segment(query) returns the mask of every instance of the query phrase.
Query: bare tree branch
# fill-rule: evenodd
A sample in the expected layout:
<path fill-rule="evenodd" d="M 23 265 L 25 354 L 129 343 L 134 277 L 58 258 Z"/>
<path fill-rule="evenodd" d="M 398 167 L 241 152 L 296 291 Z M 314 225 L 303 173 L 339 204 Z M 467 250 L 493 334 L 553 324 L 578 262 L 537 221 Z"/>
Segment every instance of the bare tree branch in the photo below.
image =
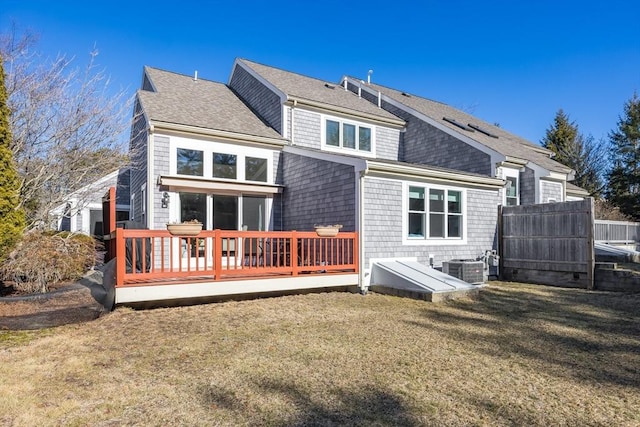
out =
<path fill-rule="evenodd" d="M 0 51 L 5 64 L 8 104 L 11 112 L 10 119 L 13 136 L 12 150 L 22 179 L 21 200 L 31 227 L 48 222 L 51 210 L 63 203 L 67 195 L 111 172 L 127 165 L 128 136 L 125 132 L 131 127 L 130 113 L 133 99 L 123 90 L 114 90 L 107 74 L 96 65 L 97 49 L 92 49 L 87 65 L 83 68 L 74 67 L 72 59 L 60 56 L 52 60 L 44 59 L 34 48 L 37 38 L 28 33 L 18 36 L 15 28 L 11 33 L 0 37 Z"/>

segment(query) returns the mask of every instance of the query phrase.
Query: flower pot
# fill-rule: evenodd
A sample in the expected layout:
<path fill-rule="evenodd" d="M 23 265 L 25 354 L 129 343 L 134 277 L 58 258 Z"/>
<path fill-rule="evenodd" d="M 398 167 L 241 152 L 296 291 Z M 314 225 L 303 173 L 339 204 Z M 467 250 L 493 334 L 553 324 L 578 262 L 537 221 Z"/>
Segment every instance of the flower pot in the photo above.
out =
<path fill-rule="evenodd" d="M 339 231 L 342 227 L 342 225 L 338 224 L 335 225 L 319 226 L 314 227 L 317 235 L 320 237 L 336 237 Z"/>
<path fill-rule="evenodd" d="M 171 235 L 182 236 L 197 236 L 202 230 L 202 223 L 182 223 L 180 224 L 167 224 L 167 229 Z"/>

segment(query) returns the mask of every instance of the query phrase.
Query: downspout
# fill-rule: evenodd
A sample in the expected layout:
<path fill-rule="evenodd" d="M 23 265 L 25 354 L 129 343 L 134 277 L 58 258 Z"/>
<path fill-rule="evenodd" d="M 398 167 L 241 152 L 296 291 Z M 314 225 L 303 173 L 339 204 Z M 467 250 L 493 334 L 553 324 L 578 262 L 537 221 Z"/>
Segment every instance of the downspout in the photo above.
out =
<path fill-rule="evenodd" d="M 294 110 L 297 105 L 297 101 L 295 98 L 291 107 L 290 130 L 291 133 L 290 136 L 290 141 L 291 145 L 295 145 L 294 142 L 294 122 L 295 124 L 294 115 Z"/>
<path fill-rule="evenodd" d="M 156 229 L 155 218 L 155 212 L 153 200 L 155 197 L 157 187 L 153 178 L 154 174 L 154 152 L 153 154 L 154 146 L 153 141 L 154 127 L 151 123 L 148 128 L 147 143 L 147 167 L 146 188 L 147 188 L 145 196 L 147 198 L 146 205 L 147 209 L 145 221 L 148 229 Z M 131 178 L 131 171 L 130 176 Z"/>
<path fill-rule="evenodd" d="M 358 245 L 359 249 L 358 253 L 359 261 L 358 284 L 362 295 L 366 294 L 368 292 L 368 288 L 365 277 L 365 241 L 364 237 L 365 233 L 365 177 L 368 172 L 368 164 L 365 160 L 365 168 L 360 171 L 359 175 L 358 204 L 359 204 L 358 211 Z"/>

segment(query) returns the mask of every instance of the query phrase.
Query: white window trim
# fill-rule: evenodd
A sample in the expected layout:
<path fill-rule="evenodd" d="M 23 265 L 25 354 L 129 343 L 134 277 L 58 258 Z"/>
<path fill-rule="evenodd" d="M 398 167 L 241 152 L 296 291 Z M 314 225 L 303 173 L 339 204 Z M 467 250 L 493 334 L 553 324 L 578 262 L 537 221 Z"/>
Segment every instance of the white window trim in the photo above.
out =
<path fill-rule="evenodd" d="M 145 226 L 148 226 L 147 205 L 147 192 L 146 183 L 141 185 L 140 193 L 141 195 L 141 213 L 140 218 L 145 224 Z"/>
<path fill-rule="evenodd" d="M 218 181 L 223 181 L 243 183 L 255 183 L 274 184 L 274 151 L 266 149 L 254 147 L 248 147 L 239 145 L 208 141 L 195 140 L 179 137 L 170 137 L 169 150 L 169 174 L 174 176 L 187 177 L 192 177 L 192 175 L 182 175 L 177 174 L 177 148 L 202 151 L 203 153 L 203 175 L 201 178 Z M 236 155 L 237 161 L 237 179 L 231 179 L 213 178 L 213 153 L 220 153 Z M 267 160 L 267 181 L 254 181 L 245 179 L 245 161 L 246 157 L 261 158 Z"/>
<path fill-rule="evenodd" d="M 130 197 L 130 211 L 129 218 L 130 220 L 134 220 L 135 218 L 135 199 L 136 193 L 134 192 Z"/>
<path fill-rule="evenodd" d="M 181 209 L 179 192 L 170 192 L 171 200 L 176 202 L 170 204 L 170 222 L 176 222 L 180 221 Z M 265 225 L 267 231 L 272 229 L 274 219 L 272 214 L 273 204 L 273 197 L 269 195 L 259 195 L 265 197 Z M 216 194 L 203 192 L 206 194 L 206 221 L 205 228 L 212 231 L 213 223 L 212 213 L 213 209 L 213 198 Z M 233 194 L 225 194 L 228 195 L 238 197 L 237 216 L 238 214 L 238 231 L 242 230 L 243 221 L 244 221 L 242 208 L 243 198 L 245 196 L 251 197 L 256 195 L 255 194 L 245 193 L 235 193 Z"/>
<path fill-rule="evenodd" d="M 435 245 L 446 246 L 466 245 L 468 232 L 467 189 L 454 186 L 446 186 L 421 182 L 404 182 L 402 196 L 402 244 L 406 246 L 431 246 Z M 429 222 L 428 201 L 428 193 L 430 189 L 458 191 L 461 193 L 462 215 L 462 238 L 440 238 L 418 237 L 408 237 L 409 187 L 421 187 L 425 189 L 425 194 L 426 212 L 425 231 L 428 235 Z"/>
<path fill-rule="evenodd" d="M 519 170 L 515 169 L 505 168 L 501 168 L 502 174 L 501 178 L 506 180 L 509 177 L 516 179 L 516 188 L 517 202 L 516 206 L 521 204 L 520 177 Z M 507 194 L 506 183 L 503 189 L 503 205 L 507 207 Z"/>
<path fill-rule="evenodd" d="M 321 114 L 321 148 L 322 150 L 331 152 L 345 154 L 345 153 L 356 154 L 363 157 L 375 158 L 376 146 L 376 126 L 368 123 L 350 120 L 335 116 Z M 358 143 L 359 127 L 365 127 L 371 130 L 371 151 L 365 151 L 357 149 L 347 148 L 342 146 L 342 134 L 343 136 L 342 128 L 344 124 L 347 124 L 356 126 L 356 143 Z M 340 125 L 340 143 L 341 145 L 338 147 L 326 144 L 326 128 L 327 120 L 338 122 Z"/>

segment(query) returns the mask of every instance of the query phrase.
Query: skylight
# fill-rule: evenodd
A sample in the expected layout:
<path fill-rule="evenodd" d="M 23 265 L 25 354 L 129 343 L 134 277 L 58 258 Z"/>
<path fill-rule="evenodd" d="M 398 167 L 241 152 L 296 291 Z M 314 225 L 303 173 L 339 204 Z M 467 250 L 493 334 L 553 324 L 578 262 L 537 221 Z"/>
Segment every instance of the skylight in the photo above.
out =
<path fill-rule="evenodd" d="M 454 119 L 446 117 L 443 117 L 443 120 L 448 122 L 462 129 L 470 132 L 474 132 L 474 129 L 471 128 L 467 126 L 462 123 L 458 122 Z"/>
<path fill-rule="evenodd" d="M 486 135 L 498 139 L 496 138 L 500 138 L 495 134 L 494 134 L 487 130 L 480 127 L 480 126 L 470 123 L 469 122 L 468 126 L 473 129 Z"/>

